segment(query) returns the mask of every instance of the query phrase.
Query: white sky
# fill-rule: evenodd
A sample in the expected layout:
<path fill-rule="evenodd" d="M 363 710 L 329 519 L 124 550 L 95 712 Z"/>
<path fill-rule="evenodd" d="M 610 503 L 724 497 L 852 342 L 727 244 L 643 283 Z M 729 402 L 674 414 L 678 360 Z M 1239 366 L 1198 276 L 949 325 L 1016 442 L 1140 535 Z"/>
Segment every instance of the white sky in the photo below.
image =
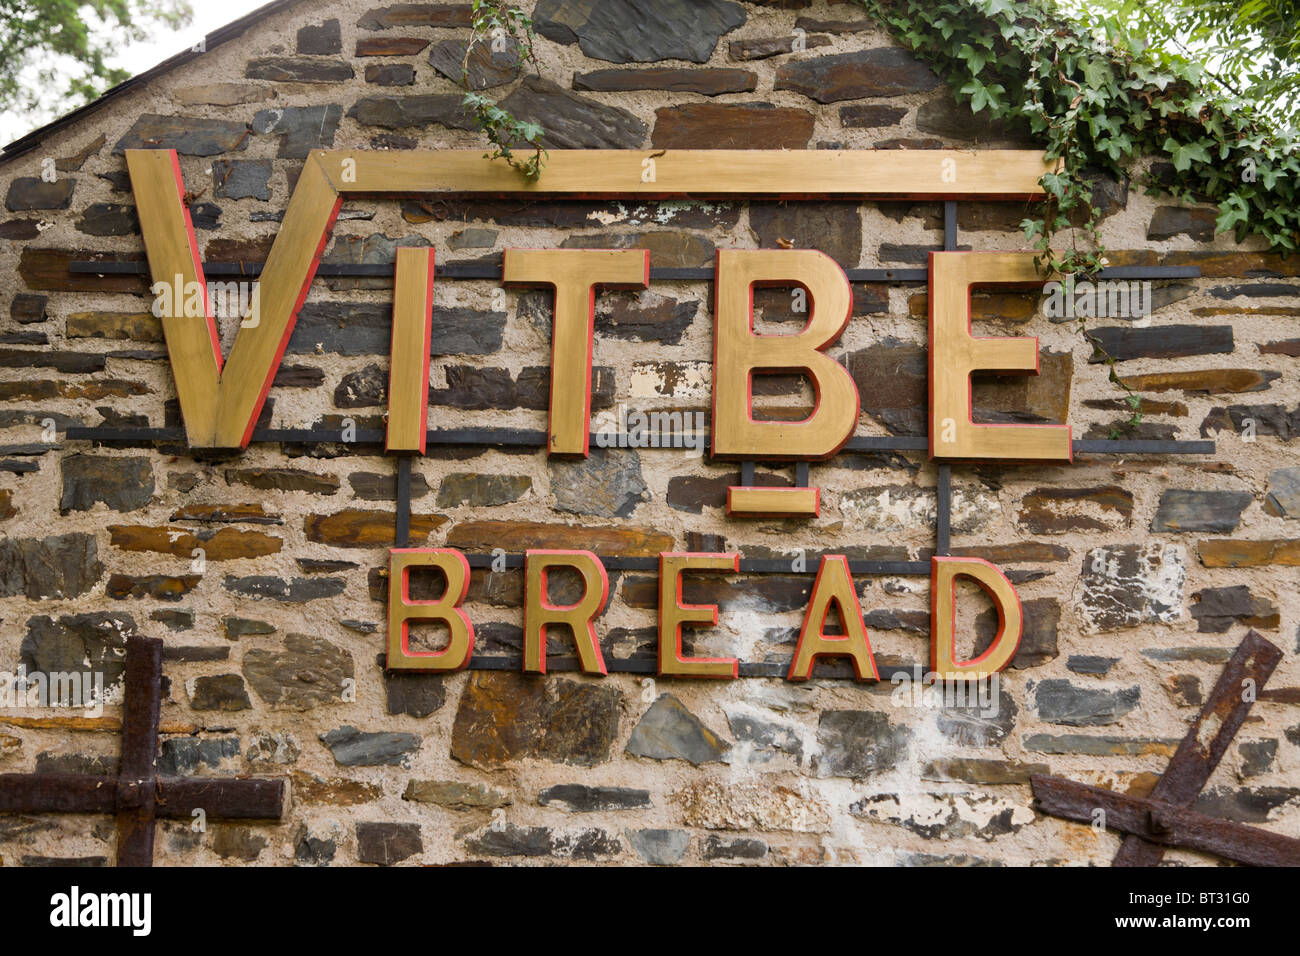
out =
<path fill-rule="evenodd" d="M 120 56 L 110 62 L 114 66 L 138 74 L 191 47 L 212 31 L 231 22 L 264 5 L 269 0 L 193 0 L 194 16 L 190 26 L 178 31 L 162 31 L 154 39 L 126 47 Z M 33 117 L 2 113 L 0 117 L 0 145 L 9 143 L 31 130 L 57 118 L 58 114 L 46 114 Z"/>

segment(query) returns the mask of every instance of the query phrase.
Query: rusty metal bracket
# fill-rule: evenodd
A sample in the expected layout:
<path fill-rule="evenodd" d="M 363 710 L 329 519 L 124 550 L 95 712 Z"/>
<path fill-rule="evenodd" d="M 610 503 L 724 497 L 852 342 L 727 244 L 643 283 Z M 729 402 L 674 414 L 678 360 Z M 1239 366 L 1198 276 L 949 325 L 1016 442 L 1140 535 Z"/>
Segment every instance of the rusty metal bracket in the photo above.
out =
<path fill-rule="evenodd" d="M 1282 658 L 1282 651 L 1252 629 L 1239 645 L 1165 771 L 1147 799 L 1050 776 L 1031 776 L 1036 808 L 1048 814 L 1087 823 L 1093 822 L 1096 809 L 1104 812 L 1104 825 L 1127 834 L 1112 864 L 1121 867 L 1158 865 L 1167 847 L 1192 848 L 1251 865 L 1300 865 L 1300 841 L 1261 829 L 1211 818 L 1188 809 L 1213 773 L 1246 718 L 1258 694 Z"/>

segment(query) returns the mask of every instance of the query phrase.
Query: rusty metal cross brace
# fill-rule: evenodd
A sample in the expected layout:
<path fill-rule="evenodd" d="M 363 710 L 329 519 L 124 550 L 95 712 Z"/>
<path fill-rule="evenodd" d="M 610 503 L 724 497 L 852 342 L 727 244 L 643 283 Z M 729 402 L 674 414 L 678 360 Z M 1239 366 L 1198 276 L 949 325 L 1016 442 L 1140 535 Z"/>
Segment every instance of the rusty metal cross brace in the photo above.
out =
<path fill-rule="evenodd" d="M 162 640 L 135 636 L 127 641 L 120 769 L 117 777 L 62 773 L 0 774 L 0 812 L 115 814 L 117 825 L 117 866 L 152 867 L 156 819 L 192 819 L 199 810 L 206 819 L 237 820 L 281 820 L 287 786 L 283 779 L 242 779 L 163 777 L 157 775 L 158 738 L 161 708 Z"/>
<path fill-rule="evenodd" d="M 1243 723 L 1257 695 L 1282 658 L 1282 650 L 1251 629 L 1230 659 L 1212 692 L 1149 797 L 1141 798 L 1056 777 L 1037 775 L 1030 777 L 1037 810 L 1081 823 L 1094 823 L 1094 813 L 1102 810 L 1104 826 L 1127 834 L 1112 864 L 1123 867 L 1158 865 L 1167 847 L 1180 847 L 1209 853 L 1241 863 L 1262 866 L 1300 866 L 1300 840 L 1257 828 L 1215 818 L 1188 809 L 1213 773 Z"/>

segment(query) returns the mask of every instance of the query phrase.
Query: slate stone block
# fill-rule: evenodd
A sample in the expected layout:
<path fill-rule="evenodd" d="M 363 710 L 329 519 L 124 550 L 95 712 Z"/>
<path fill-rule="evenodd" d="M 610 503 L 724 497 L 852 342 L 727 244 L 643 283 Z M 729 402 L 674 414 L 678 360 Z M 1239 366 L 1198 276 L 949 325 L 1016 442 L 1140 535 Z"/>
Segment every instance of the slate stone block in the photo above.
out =
<path fill-rule="evenodd" d="M 391 866 L 421 854 L 424 850 L 419 825 L 413 823 L 357 822 L 356 829 L 358 858 L 360 862 Z"/>
<path fill-rule="evenodd" d="M 122 155 L 128 149 L 173 149 L 182 155 L 211 156 L 229 152 L 246 150 L 248 145 L 248 125 L 240 122 L 179 116 L 166 116 L 155 114 L 143 114 L 113 148 L 113 155 Z"/>
<path fill-rule="evenodd" d="M 938 85 L 939 81 L 929 67 L 902 49 L 889 46 L 862 51 L 793 60 L 778 68 L 774 89 L 791 90 L 822 103 L 830 103 L 852 99 L 895 96 L 928 91 Z"/>
<path fill-rule="evenodd" d="M 545 130 L 541 145 L 555 149 L 628 149 L 640 147 L 644 143 L 648 129 L 644 123 L 629 111 L 581 97 L 545 79 L 530 74 L 500 105 L 520 120 L 537 123 Z"/>
<path fill-rule="evenodd" d="M 36 210 L 61 210 L 69 208 L 77 179 L 66 177 L 58 179 L 54 182 L 47 182 L 38 177 L 18 177 L 11 182 L 6 197 L 5 207 L 12 212 Z"/>
<path fill-rule="evenodd" d="M 885 713 L 869 711 L 835 710 L 822 712 L 819 719 L 817 737 L 821 752 L 814 757 L 814 767 L 818 776 L 832 776 L 863 779 L 874 773 L 895 768 L 906 758 L 911 734 L 906 728 L 893 726 Z"/>
<path fill-rule="evenodd" d="M 1254 499 L 1250 492 L 1208 490 L 1170 489 L 1163 493 L 1152 526 L 1152 531 L 1186 533 L 1194 532 L 1215 533 L 1226 533 L 1234 531 L 1240 522 L 1242 514 Z"/>
<path fill-rule="evenodd" d="M 427 94 L 408 96 L 377 96 L 360 98 L 348 111 L 348 116 L 364 126 L 393 130 L 439 125 L 453 129 L 470 130 L 476 129 L 474 116 L 462 105 L 462 96 L 454 94 Z"/>
<path fill-rule="evenodd" d="M 702 63 L 708 61 L 722 35 L 744 24 L 747 18 L 745 7 L 729 0 L 603 0 L 599 3 L 572 3 L 567 0 L 540 0 L 535 11 L 536 30 L 544 37 L 563 44 L 578 43 L 586 56 L 615 63 L 646 62 L 675 59 Z"/>
<path fill-rule="evenodd" d="M 267 57 L 248 61 L 244 76 L 249 79 L 264 80 L 280 83 L 340 83 L 354 78 L 354 71 L 350 63 L 342 60 L 322 60 L 298 57 Z"/>
<path fill-rule="evenodd" d="M 339 19 L 331 19 L 319 24 L 311 24 L 301 27 L 297 32 L 297 53 L 305 55 L 335 56 L 342 53 L 341 27 Z"/>
<path fill-rule="evenodd" d="M 660 760 L 681 759 L 696 765 L 720 760 L 730 745 L 710 730 L 672 694 L 662 694 L 644 714 L 631 735 L 626 749 L 631 755 Z"/>
<path fill-rule="evenodd" d="M 659 829 L 641 829 L 624 831 L 634 850 L 644 862 L 658 866 L 671 866 L 681 861 L 690 845 L 691 837 L 689 832 L 681 830 Z"/>
<path fill-rule="evenodd" d="M 1153 327 L 1141 328 L 1117 326 L 1091 327 L 1089 333 L 1100 347 L 1089 360 L 1093 364 L 1105 362 L 1108 355 L 1118 362 L 1141 358 L 1172 358 L 1212 354 L 1227 354 L 1234 350 L 1233 327 L 1227 326 L 1161 325 Z"/>
<path fill-rule="evenodd" d="M 389 732 L 363 732 L 352 726 L 344 726 L 320 735 L 320 739 L 331 752 L 337 764 L 345 767 L 368 766 L 408 766 L 411 755 L 419 749 L 422 739 L 417 734 Z"/>
<path fill-rule="evenodd" d="M 268 160 L 238 161 L 222 161 L 213 162 L 212 172 L 215 196 L 236 200 L 248 198 L 266 201 L 271 198 L 269 179 L 273 170 L 273 163 Z"/>
<path fill-rule="evenodd" d="M 600 812 L 651 808 L 649 791 L 632 788 L 601 786 L 590 786 L 578 784 L 564 784 L 550 787 L 541 791 L 538 797 L 539 805 L 558 809 L 571 813 Z"/>
<path fill-rule="evenodd" d="M 1141 693 L 1138 686 L 1115 689 L 1077 686 L 1064 679 L 1050 679 L 1041 682 L 1036 689 L 1036 701 L 1039 717 L 1048 722 L 1073 727 L 1106 725 L 1116 723 L 1135 709 L 1139 704 Z"/>
<path fill-rule="evenodd" d="M 332 149 L 337 130 L 342 117 L 342 106 L 335 104 L 318 106 L 294 107 L 260 110 L 255 114 L 252 127 L 254 132 L 260 135 L 273 135 L 281 138 L 277 156 L 284 159 L 305 159 L 313 149 Z"/>

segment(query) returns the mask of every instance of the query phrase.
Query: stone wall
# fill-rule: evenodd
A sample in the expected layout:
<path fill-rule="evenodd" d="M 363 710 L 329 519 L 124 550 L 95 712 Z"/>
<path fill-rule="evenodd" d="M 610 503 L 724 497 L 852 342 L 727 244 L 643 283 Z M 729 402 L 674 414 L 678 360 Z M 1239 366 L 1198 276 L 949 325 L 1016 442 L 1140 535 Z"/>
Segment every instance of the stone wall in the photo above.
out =
<path fill-rule="evenodd" d="M 116 679 L 128 634 L 166 640 L 163 772 L 289 775 L 292 806 L 281 825 L 162 825 L 159 863 L 691 862 L 765 864 L 1102 863 L 1115 853 L 1117 837 L 1034 813 L 1027 775 L 1044 771 L 1140 793 L 1150 788 L 1245 630 L 1254 626 L 1288 654 L 1198 805 L 1213 814 L 1300 835 L 1300 673 L 1296 667 L 1300 549 L 1300 391 L 1295 380 L 1300 263 L 1211 235 L 1214 215 L 1100 181 L 1111 264 L 1197 264 L 1203 278 L 1156 283 L 1149 322 L 1098 321 L 1121 374 L 1145 395 L 1143 422 L 1122 437 L 1217 438 L 1216 455 L 1185 458 L 1084 457 L 1068 467 L 955 469 L 954 547 L 1003 566 L 1026 602 L 1026 636 L 993 715 L 898 706 L 890 684 L 762 679 L 702 683 L 484 672 L 442 677 L 386 677 L 380 667 L 387 549 L 394 523 L 395 467 L 375 446 L 256 445 L 237 459 L 195 462 L 179 447 L 102 447 L 63 440 L 68 424 L 179 425 L 174 387 L 143 277 L 70 275 L 70 260 L 143 258 L 122 148 L 177 148 L 206 261 L 263 260 L 307 150 L 320 147 L 400 149 L 480 146 L 455 92 L 469 5 L 301 3 L 97 110 L 0 169 L 0 641 L 0 669 L 96 666 Z M 590 5 L 540 0 L 540 80 L 499 61 L 480 65 L 512 111 L 545 124 L 552 147 L 901 148 L 1033 146 L 955 106 L 942 83 L 849 5 L 616 0 Z M 739 469 L 667 450 L 594 452 L 588 463 L 549 461 L 538 451 L 435 448 L 415 465 L 415 538 L 476 553 L 550 545 L 627 555 L 726 547 L 756 557 L 845 552 L 854 558 L 923 559 L 934 549 L 935 470 L 918 454 L 843 456 L 811 470 L 824 498 L 819 521 L 727 521 L 721 507 Z M 330 263 L 392 263 L 397 245 L 437 246 L 439 262 L 498 261 L 503 247 L 647 247 L 655 266 L 710 266 L 716 248 L 818 247 L 847 267 L 919 266 L 942 241 L 941 208 L 923 203 L 347 201 L 325 258 Z M 536 292 L 495 298 L 491 281 L 439 281 L 430 425 L 545 427 L 550 303 Z M 315 282 L 271 395 L 274 426 L 379 425 L 385 404 L 391 281 L 326 277 Z M 655 282 L 649 292 L 599 298 L 595 407 L 708 409 L 712 333 L 707 283 Z M 1071 324 L 1046 319 L 1036 298 L 1002 293 L 976 297 L 977 331 L 1040 337 L 1041 377 L 979 383 L 975 402 L 984 421 L 1071 421 L 1077 437 L 1106 437 L 1129 417 L 1122 396 Z M 925 285 L 862 284 L 837 355 L 862 390 L 861 435 L 922 434 L 925 398 Z M 721 628 L 695 639 L 696 652 L 778 661 L 790 655 L 812 577 L 793 574 L 703 579 L 686 596 L 721 603 Z M 0 770 L 112 772 L 119 742 L 113 705 L 97 723 L 65 711 L 0 715 Z M 923 664 L 928 654 L 928 583 L 921 578 L 859 578 L 858 589 L 879 660 Z M 0 855 L 6 865 L 114 855 L 108 818 L 0 817 Z M 615 571 L 600 631 L 607 657 L 654 656 L 655 577 Z M 521 574 L 475 572 L 469 604 L 483 654 L 519 648 Z M 1023 207 L 969 203 L 959 209 L 962 248 L 1021 249 Z M 774 378 L 759 397 L 772 415 L 793 415 L 811 399 L 801 381 Z M 790 328 L 790 296 L 774 289 L 758 297 L 763 322 Z M 978 636 L 994 624 L 972 596 L 962 622 Z M 57 161 L 57 183 L 40 181 L 43 161 Z"/>

